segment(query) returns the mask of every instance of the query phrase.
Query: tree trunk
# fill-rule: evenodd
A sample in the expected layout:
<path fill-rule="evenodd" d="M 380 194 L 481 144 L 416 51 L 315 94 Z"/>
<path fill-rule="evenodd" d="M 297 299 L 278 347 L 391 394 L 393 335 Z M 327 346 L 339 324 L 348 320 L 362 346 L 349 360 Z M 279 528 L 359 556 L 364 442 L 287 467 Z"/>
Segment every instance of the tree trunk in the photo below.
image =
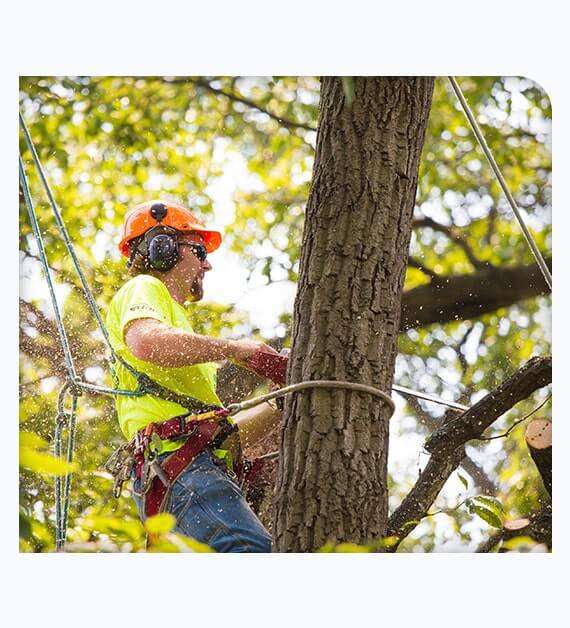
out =
<path fill-rule="evenodd" d="M 422 149 L 433 89 L 433 78 L 354 78 L 354 102 L 348 107 L 340 78 L 323 78 L 313 181 L 307 206 L 301 254 L 298 290 L 294 308 L 293 343 L 288 375 L 290 383 L 316 379 L 346 380 L 368 384 L 389 392 L 392 384 L 400 319 L 402 288 L 407 262 L 420 155 Z M 275 550 L 280 552 L 313 551 L 329 541 L 364 543 L 385 534 L 387 520 L 387 468 L 389 408 L 379 399 L 366 394 L 339 390 L 316 390 L 296 394 L 286 400 L 274 509 Z"/>

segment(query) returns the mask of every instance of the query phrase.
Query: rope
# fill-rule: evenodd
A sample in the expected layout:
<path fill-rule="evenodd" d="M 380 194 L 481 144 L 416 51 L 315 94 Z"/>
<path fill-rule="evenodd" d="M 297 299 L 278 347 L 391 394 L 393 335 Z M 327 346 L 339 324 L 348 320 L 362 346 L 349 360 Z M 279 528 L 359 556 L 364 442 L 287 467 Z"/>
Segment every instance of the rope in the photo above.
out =
<path fill-rule="evenodd" d="M 61 549 L 63 549 L 67 534 L 67 526 L 70 500 L 72 473 L 73 472 L 69 471 L 65 474 L 62 508 L 61 531 Z M 66 460 L 68 465 L 72 465 L 75 446 L 77 399 L 77 394 L 72 392 L 72 408 L 69 416 L 67 453 Z"/>
<path fill-rule="evenodd" d="M 392 390 L 404 396 L 411 396 L 438 404 L 443 405 L 461 412 L 465 412 L 471 408 L 465 405 L 450 401 L 445 400 L 440 397 L 420 392 L 398 385 L 393 385 Z"/>
<path fill-rule="evenodd" d="M 72 465 L 75 446 L 77 399 L 81 393 L 69 380 L 61 389 L 58 397 L 55 435 L 54 436 L 54 456 L 62 458 L 63 440 L 63 427 L 67 424 L 69 430 L 66 459 L 68 465 Z M 68 470 L 63 478 L 58 475 L 55 480 L 56 533 L 55 535 L 56 551 L 62 551 L 66 540 L 72 476 L 72 472 Z M 65 395 L 69 392 L 72 396 L 72 403 L 70 412 L 66 413 L 64 405 Z"/>
<path fill-rule="evenodd" d="M 295 383 L 272 392 L 238 403 L 230 404 L 226 409 L 230 416 L 238 412 L 252 408 L 264 402 L 281 397 L 294 392 L 298 392 L 303 390 L 321 388 L 353 390 L 370 394 L 383 400 L 390 409 L 390 417 L 396 408 L 394 402 L 388 394 L 381 390 L 372 386 L 353 382 L 329 380 L 310 380 L 303 382 Z"/>
<path fill-rule="evenodd" d="M 51 271 L 48 263 L 43 240 L 35 212 L 23 163 L 21 156 L 19 156 L 19 179 L 23 192 L 26 206 L 32 229 L 39 251 L 40 258 L 47 281 L 51 300 L 53 306 L 57 329 L 60 339 L 69 376 L 73 379 L 77 378 L 67 336 L 55 295 L 54 284 L 51 275 Z"/>
<path fill-rule="evenodd" d="M 449 76 L 448 78 L 475 135 L 481 148 L 495 175 L 519 224 L 527 243 L 539 267 L 551 292 L 552 290 L 552 277 L 549 269 L 545 261 L 525 223 L 514 198 L 511 193 L 503 176 L 488 146 L 480 128 L 475 118 L 455 77 Z"/>
<path fill-rule="evenodd" d="M 56 203 L 40 160 L 21 112 L 19 112 L 19 119 L 20 123 L 28 149 L 29 149 L 54 214 L 57 225 L 81 282 L 84 293 L 91 309 L 96 318 L 97 322 L 106 342 L 113 360 L 115 359 L 115 353 L 111 344 L 109 335 L 102 319 L 98 308 L 82 270 L 66 227 L 64 223 Z"/>
<path fill-rule="evenodd" d="M 141 383 L 141 374 L 123 359 L 116 354 L 111 343 L 108 331 L 103 321 L 94 297 L 83 272 L 70 237 L 54 197 L 41 162 L 22 114 L 19 111 L 19 120 L 24 136 L 26 144 L 31 153 L 35 165 L 52 209 L 57 225 L 81 282 L 84 295 L 102 333 L 109 350 L 111 368 L 115 361 L 119 361 L 135 378 L 139 384 L 137 392 L 145 395 L 145 387 Z"/>

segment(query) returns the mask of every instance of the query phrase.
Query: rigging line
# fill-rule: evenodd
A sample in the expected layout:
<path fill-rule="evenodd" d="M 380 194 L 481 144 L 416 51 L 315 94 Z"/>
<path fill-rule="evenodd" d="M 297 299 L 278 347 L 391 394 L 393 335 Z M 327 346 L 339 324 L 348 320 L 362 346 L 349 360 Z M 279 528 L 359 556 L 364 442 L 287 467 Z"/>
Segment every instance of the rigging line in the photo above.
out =
<path fill-rule="evenodd" d="M 50 204 L 54 214 L 57 225 L 81 282 L 85 296 L 91 309 L 97 320 L 100 329 L 108 346 L 113 362 L 115 358 L 115 353 L 111 344 L 109 335 L 101 317 L 99 310 L 82 270 L 66 227 L 53 195 L 42 165 L 36 150 L 28 129 L 20 111 L 19 114 L 19 120 L 27 146 L 30 151 L 41 181 L 46 192 Z"/>
<path fill-rule="evenodd" d="M 267 401 L 278 398 L 297 391 L 312 388 L 332 388 L 349 389 L 369 393 L 382 398 L 391 409 L 393 414 L 395 407 L 394 403 L 390 396 L 379 389 L 374 387 L 359 383 L 334 380 L 312 380 L 289 385 L 266 394 L 244 401 L 228 405 L 227 408 L 231 414 L 250 408 Z M 393 385 L 392 390 L 403 395 L 408 395 L 449 407 L 462 412 L 470 410 L 469 406 L 445 400 L 439 397 L 425 393 L 418 392 L 401 386 Z"/>
<path fill-rule="evenodd" d="M 67 526 L 70 500 L 72 473 L 68 467 L 64 480 L 62 504 L 60 545 L 62 550 L 65 544 L 67 533 Z M 67 448 L 67 453 L 66 462 L 70 467 L 73 462 L 73 457 L 75 446 L 75 441 L 77 420 L 76 416 L 77 410 L 77 394 L 73 394 L 72 399 L 72 407 L 69 416 L 69 428 Z"/>
<path fill-rule="evenodd" d="M 61 535 L 62 509 L 62 479 L 60 475 L 56 475 L 55 478 L 55 533 L 56 549 L 60 548 L 59 547 Z M 61 458 L 62 442 L 62 434 L 63 424 L 58 414 L 56 422 L 54 437 L 54 455 L 57 459 Z"/>
<path fill-rule="evenodd" d="M 78 388 L 83 389 L 95 393 L 113 396 L 125 396 L 138 397 L 151 394 L 144 390 L 136 390 L 134 391 L 117 388 L 109 388 L 105 386 L 102 386 L 85 382 L 79 379 L 74 381 L 74 385 Z"/>
<path fill-rule="evenodd" d="M 70 237 L 53 195 L 42 165 L 30 134 L 21 112 L 19 112 L 19 117 L 20 125 L 23 131 L 26 144 L 32 155 L 34 162 L 47 196 L 56 220 L 57 225 L 81 282 L 84 294 L 91 310 L 96 318 L 99 327 L 104 337 L 110 353 L 110 360 L 111 364 L 118 360 L 131 374 L 138 382 L 140 374 L 135 369 L 119 356 L 115 352 L 111 343 L 108 331 L 103 321 L 98 307 L 82 270 Z"/>
<path fill-rule="evenodd" d="M 440 397 L 420 392 L 398 385 L 393 385 L 392 390 L 404 396 L 412 396 L 427 401 L 446 406 L 453 409 L 463 412 L 468 410 L 471 408 L 465 405 L 450 401 L 445 400 Z"/>
<path fill-rule="evenodd" d="M 390 410 L 390 416 L 394 413 L 395 407 L 394 402 L 388 394 L 378 388 L 361 383 L 333 380 L 310 380 L 292 384 L 268 393 L 241 402 L 229 404 L 226 408 L 228 412 L 227 416 L 232 416 L 238 412 L 252 408 L 264 402 L 281 397 L 291 393 L 307 389 L 324 388 L 332 388 L 353 390 L 370 394 L 375 396 L 381 398 Z"/>
<path fill-rule="evenodd" d="M 32 201 L 21 155 L 19 155 L 19 177 L 32 229 L 38 248 L 40 257 L 47 282 L 58 331 L 63 350 L 65 360 L 68 374 L 74 381 L 77 377 L 69 344 L 55 294 L 53 281 L 48 263 L 43 240 Z"/>
<path fill-rule="evenodd" d="M 549 288 L 552 292 L 552 278 L 551 273 L 545 261 L 525 223 L 514 198 L 511 193 L 503 176 L 488 146 L 480 128 L 475 118 L 455 77 L 449 76 L 448 78 L 475 135 L 479 144 L 485 155 L 496 177 L 498 182 L 504 193 L 510 206 L 513 211 L 522 231 L 527 243 L 531 250 Z"/>

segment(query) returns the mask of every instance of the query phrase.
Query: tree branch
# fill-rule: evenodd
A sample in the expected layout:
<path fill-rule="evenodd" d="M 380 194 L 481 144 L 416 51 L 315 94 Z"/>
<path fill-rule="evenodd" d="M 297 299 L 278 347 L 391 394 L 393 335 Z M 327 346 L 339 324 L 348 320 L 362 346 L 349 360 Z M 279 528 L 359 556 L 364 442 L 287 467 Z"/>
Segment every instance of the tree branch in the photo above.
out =
<path fill-rule="evenodd" d="M 398 540 L 390 550 L 395 551 L 402 539 L 408 535 L 425 515 L 447 480 L 464 458 L 464 445 L 471 439 L 481 435 L 488 426 L 522 399 L 529 396 L 536 390 L 551 382 L 551 357 L 534 357 L 509 378 L 496 390 L 486 396 L 470 409 L 458 417 L 447 415 L 443 425 L 431 435 L 425 446 L 432 455 L 425 468 L 412 489 L 389 519 L 388 526 L 388 536 L 397 536 Z"/>
<path fill-rule="evenodd" d="M 461 247 L 469 261 L 476 270 L 483 270 L 488 269 L 491 264 L 478 258 L 474 253 L 469 243 L 461 231 L 453 226 L 446 226 L 428 217 L 417 218 L 413 222 L 413 228 L 430 228 L 444 234 L 451 240 Z"/>
<path fill-rule="evenodd" d="M 433 432 L 426 442 L 424 448 L 431 454 L 447 453 L 456 449 L 470 440 L 480 437 L 486 429 L 499 417 L 521 400 L 530 396 L 535 391 L 552 382 L 552 357 L 533 357 L 494 391 L 484 397 L 467 411 L 449 421 Z"/>
<path fill-rule="evenodd" d="M 486 313 L 492 312 L 502 307 L 507 307 L 520 300 L 548 294 L 541 272 L 535 263 L 521 266 L 488 268 L 474 273 L 439 278 L 437 283 L 433 282 L 404 292 L 402 302 L 400 332 L 415 327 L 479 317 Z M 547 260 L 547 264 L 551 267 L 551 260 Z"/>
<path fill-rule="evenodd" d="M 437 281 L 440 277 L 436 272 L 426 266 L 421 262 L 415 258 L 410 256 L 408 259 L 408 265 L 417 269 L 432 279 Z"/>
<path fill-rule="evenodd" d="M 287 129 L 302 129 L 308 131 L 316 131 L 315 127 L 275 114 L 254 101 L 238 94 L 214 87 L 206 80 L 202 78 L 186 77 L 181 77 L 166 81 L 173 84 L 190 83 L 199 86 L 213 93 L 224 97 L 234 102 L 238 102 L 267 115 Z"/>
<path fill-rule="evenodd" d="M 459 466 L 469 475 L 474 483 L 482 493 L 489 495 L 493 495 L 497 492 L 497 487 L 484 471 L 469 455 L 466 451 L 464 457 L 461 461 Z M 428 413 L 424 411 L 417 399 L 409 398 L 405 401 L 414 409 L 418 422 L 432 431 L 439 426 L 440 421 L 435 419 Z M 448 419 L 452 419 L 451 415 L 455 416 L 456 412 L 451 412 Z M 447 416 L 443 420 L 447 420 Z"/>

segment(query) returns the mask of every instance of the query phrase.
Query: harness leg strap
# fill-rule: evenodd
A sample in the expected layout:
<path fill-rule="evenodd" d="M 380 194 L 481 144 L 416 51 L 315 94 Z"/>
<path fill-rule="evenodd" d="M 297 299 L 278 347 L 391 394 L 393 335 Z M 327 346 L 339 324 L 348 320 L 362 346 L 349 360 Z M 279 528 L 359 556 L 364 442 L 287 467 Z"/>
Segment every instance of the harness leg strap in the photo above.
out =
<path fill-rule="evenodd" d="M 152 478 L 149 489 L 146 493 L 144 501 L 144 510 L 146 517 L 150 517 L 162 511 L 164 507 L 169 490 L 179 476 L 197 456 L 210 446 L 220 428 L 219 422 L 214 421 L 205 421 L 200 423 L 195 433 L 187 439 L 183 446 L 167 457 L 161 467 L 162 478 L 158 475 Z"/>

